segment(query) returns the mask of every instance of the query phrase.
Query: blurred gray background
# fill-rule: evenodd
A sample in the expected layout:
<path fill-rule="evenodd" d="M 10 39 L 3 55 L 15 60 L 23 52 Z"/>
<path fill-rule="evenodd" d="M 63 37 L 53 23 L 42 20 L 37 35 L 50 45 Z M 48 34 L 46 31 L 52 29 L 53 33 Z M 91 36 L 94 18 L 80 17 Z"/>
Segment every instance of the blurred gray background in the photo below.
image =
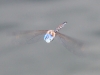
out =
<path fill-rule="evenodd" d="M 100 0 L 0 0 L 0 75 L 100 75 L 100 22 Z M 11 43 L 12 39 L 16 39 L 9 35 L 11 34 L 6 35 L 5 33 L 10 32 L 16 31 L 33 30 L 37 30 L 54 29 L 60 24 L 64 22 L 65 21 L 69 22 L 67 24 L 60 32 L 74 38 L 84 41 L 85 45 L 85 49 L 88 55 L 87 57 L 80 57 L 70 52 L 60 44 L 54 40 L 54 41 L 49 44 L 48 44 L 43 40 L 39 42 L 23 46 L 15 46 Z"/>

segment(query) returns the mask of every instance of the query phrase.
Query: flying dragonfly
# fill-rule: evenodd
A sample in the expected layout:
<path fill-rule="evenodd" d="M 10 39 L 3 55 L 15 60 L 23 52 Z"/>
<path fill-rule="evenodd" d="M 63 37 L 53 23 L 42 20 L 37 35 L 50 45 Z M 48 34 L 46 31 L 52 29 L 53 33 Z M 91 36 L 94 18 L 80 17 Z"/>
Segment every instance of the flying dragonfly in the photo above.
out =
<path fill-rule="evenodd" d="M 23 31 L 18 33 L 14 33 L 15 36 L 16 34 L 16 38 L 19 39 L 22 37 L 21 41 L 22 40 L 23 40 L 27 42 L 34 42 L 32 43 L 39 41 L 41 39 L 45 39 L 43 40 L 47 43 L 51 43 L 56 37 L 63 45 L 64 47 L 65 45 L 65 49 L 66 48 L 70 51 L 76 54 L 78 54 L 82 55 L 79 53 L 83 52 L 83 43 L 81 43 L 81 42 L 74 39 L 59 32 L 59 30 L 63 28 L 67 23 L 68 22 L 64 22 L 58 26 L 55 30 L 35 30 Z"/>

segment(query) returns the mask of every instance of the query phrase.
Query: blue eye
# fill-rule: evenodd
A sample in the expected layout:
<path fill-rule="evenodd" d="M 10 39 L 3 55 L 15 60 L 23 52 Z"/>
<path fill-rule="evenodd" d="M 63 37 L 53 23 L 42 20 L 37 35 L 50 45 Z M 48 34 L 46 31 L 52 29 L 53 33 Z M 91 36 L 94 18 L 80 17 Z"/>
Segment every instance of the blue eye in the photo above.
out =
<path fill-rule="evenodd" d="M 44 40 L 48 39 L 50 35 L 48 34 L 47 33 L 44 37 Z"/>
<path fill-rule="evenodd" d="M 47 35 L 46 38 L 47 39 L 50 37 Z"/>
<path fill-rule="evenodd" d="M 45 39 L 45 40 L 48 39 L 48 34 Z"/>
<path fill-rule="evenodd" d="M 50 35 L 52 34 L 45 34 L 44 39 L 47 43 L 50 43 L 53 39 L 54 38 Z"/>

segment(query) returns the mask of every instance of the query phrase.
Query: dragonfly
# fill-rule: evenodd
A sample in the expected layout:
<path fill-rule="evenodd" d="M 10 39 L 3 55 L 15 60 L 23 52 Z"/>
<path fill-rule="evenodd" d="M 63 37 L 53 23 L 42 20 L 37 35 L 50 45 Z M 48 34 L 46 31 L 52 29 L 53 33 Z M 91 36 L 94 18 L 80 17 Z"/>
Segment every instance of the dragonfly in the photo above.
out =
<path fill-rule="evenodd" d="M 59 30 L 63 28 L 67 23 L 68 22 L 64 22 L 58 26 L 55 30 L 35 30 L 23 31 L 18 33 L 14 33 L 14 36 L 15 34 L 17 39 L 23 38 L 20 40 L 23 40 L 27 42 L 34 42 L 32 43 L 39 41 L 41 38 L 43 41 L 43 38 L 46 43 L 51 43 L 56 37 L 62 45 L 68 50 L 71 52 L 73 52 L 75 54 L 79 54 L 83 52 L 83 43 L 75 39 L 65 35 L 59 32 Z"/>

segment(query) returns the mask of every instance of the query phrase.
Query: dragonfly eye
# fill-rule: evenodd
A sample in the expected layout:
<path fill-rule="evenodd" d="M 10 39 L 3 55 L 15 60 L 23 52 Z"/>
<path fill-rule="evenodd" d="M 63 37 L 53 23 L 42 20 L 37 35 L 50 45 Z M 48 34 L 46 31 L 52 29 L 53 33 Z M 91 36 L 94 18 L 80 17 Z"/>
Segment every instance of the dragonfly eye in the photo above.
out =
<path fill-rule="evenodd" d="M 46 34 L 44 37 L 44 40 L 48 43 L 50 43 L 53 39 L 53 38 L 50 34 Z"/>
<path fill-rule="evenodd" d="M 48 39 L 50 37 L 46 34 L 44 37 L 44 40 Z"/>
<path fill-rule="evenodd" d="M 49 38 L 49 35 L 47 33 L 44 37 L 44 41 L 45 40 Z"/>

